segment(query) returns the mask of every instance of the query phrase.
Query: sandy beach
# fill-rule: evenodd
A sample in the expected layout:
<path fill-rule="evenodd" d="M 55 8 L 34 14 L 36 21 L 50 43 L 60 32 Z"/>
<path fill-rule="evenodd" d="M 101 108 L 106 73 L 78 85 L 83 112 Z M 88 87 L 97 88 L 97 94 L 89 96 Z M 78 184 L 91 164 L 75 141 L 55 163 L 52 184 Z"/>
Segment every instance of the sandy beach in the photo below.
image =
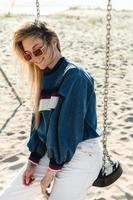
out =
<path fill-rule="evenodd" d="M 133 12 L 129 11 L 112 11 L 112 25 L 111 58 L 109 102 L 108 121 L 108 129 L 109 133 L 108 140 L 108 148 L 112 157 L 116 160 L 118 159 L 121 163 L 123 167 L 123 174 L 120 179 L 110 186 L 105 188 L 99 188 L 93 187 L 89 190 L 85 200 L 133 200 L 133 115 L 133 46 Z M 13 34 L 21 25 L 27 21 L 34 20 L 34 16 L 15 16 L 5 15 L 0 17 L 0 66 L 6 74 L 18 94 L 24 102 L 15 115 L 8 123 L 6 127 L 2 131 L 0 135 L 0 192 L 4 188 L 25 163 L 29 154 L 28 150 L 26 146 L 29 136 L 31 120 L 32 104 L 27 79 L 25 75 L 22 82 L 20 79 L 19 72 L 19 65 L 12 50 L 12 38 Z M 42 16 L 42 19 L 55 29 L 60 38 L 62 51 L 64 56 L 73 61 L 82 64 L 95 79 L 95 86 L 97 97 L 98 126 L 102 129 L 103 119 L 102 115 L 103 109 L 103 88 L 104 76 L 105 54 L 105 38 L 106 34 L 105 29 L 106 25 L 105 18 L 106 12 L 102 10 L 76 9 L 71 9 L 54 15 Z M 0 129 L 19 104 L 7 83 L 0 72 L 0 108 L 1 112 L 0 117 Z"/>

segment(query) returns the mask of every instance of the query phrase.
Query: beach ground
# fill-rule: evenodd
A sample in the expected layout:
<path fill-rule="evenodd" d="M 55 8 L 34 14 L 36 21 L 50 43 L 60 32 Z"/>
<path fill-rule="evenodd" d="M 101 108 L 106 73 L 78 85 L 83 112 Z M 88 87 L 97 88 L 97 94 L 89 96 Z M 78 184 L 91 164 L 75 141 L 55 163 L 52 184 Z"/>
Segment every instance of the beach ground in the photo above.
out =
<path fill-rule="evenodd" d="M 92 187 L 88 192 L 86 200 L 133 200 L 133 131 L 133 110 L 132 112 L 133 103 L 133 39 L 132 35 L 133 31 L 133 12 L 129 11 L 112 11 L 111 63 L 110 76 L 108 118 L 108 128 L 109 132 L 108 141 L 108 148 L 111 155 L 115 160 L 119 160 L 123 167 L 123 174 L 120 179 L 110 186 L 106 188 L 100 188 Z M 0 29 L 0 66 L 4 71 L 15 89 L 24 102 L 15 115 L 8 123 L 0 135 L 0 190 L 1 190 L 7 185 L 9 181 L 25 163 L 29 154 L 26 144 L 28 140 L 30 130 L 32 107 L 32 102 L 29 93 L 29 89 L 27 80 L 24 75 L 23 82 L 18 75 L 19 70 L 19 62 L 15 60 L 15 56 L 12 50 L 12 41 L 13 33 L 23 24 L 27 21 L 34 20 L 34 16 L 12 16 L 8 14 L 0 17 L 1 26 Z M 55 29 L 61 41 L 62 52 L 64 56 L 73 61 L 82 64 L 95 79 L 95 86 L 97 97 L 98 126 L 102 129 L 103 119 L 102 115 L 103 109 L 103 87 L 104 79 L 105 51 L 106 23 L 105 18 L 106 12 L 103 10 L 77 9 L 79 8 L 61 12 L 62 13 L 46 16 L 42 16 L 42 19 Z M 1 111 L 0 120 L 0 127 L 2 127 L 5 122 L 11 115 L 18 105 L 18 102 L 1 73 L 0 74 L 0 107 Z"/>

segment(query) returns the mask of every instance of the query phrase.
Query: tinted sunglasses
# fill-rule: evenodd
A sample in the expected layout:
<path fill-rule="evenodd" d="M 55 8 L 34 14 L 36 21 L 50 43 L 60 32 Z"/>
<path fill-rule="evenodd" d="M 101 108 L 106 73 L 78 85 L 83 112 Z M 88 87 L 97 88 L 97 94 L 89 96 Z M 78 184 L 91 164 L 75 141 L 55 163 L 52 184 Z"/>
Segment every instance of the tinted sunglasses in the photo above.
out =
<path fill-rule="evenodd" d="M 40 48 L 38 48 L 38 49 L 33 51 L 31 55 L 31 53 L 26 53 L 24 54 L 24 58 L 26 61 L 30 61 L 32 58 L 32 54 L 37 57 L 42 55 L 42 54 L 46 53 L 47 49 L 47 46 L 46 45 Z"/>

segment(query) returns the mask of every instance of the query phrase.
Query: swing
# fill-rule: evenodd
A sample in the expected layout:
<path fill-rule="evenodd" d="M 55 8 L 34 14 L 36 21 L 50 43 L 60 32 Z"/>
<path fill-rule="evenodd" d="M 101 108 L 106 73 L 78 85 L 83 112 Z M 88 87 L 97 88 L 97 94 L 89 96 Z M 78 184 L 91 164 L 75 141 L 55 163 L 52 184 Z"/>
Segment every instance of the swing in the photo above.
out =
<path fill-rule="evenodd" d="M 103 137 L 102 141 L 103 147 L 103 164 L 99 174 L 96 180 L 94 181 L 93 186 L 99 187 L 103 187 L 111 185 L 114 182 L 120 177 L 123 171 L 121 165 L 119 161 L 115 161 L 111 160 L 110 156 L 107 149 L 107 122 L 108 100 L 108 96 L 109 76 L 110 58 L 110 42 L 111 34 L 110 36 L 111 27 L 111 23 L 110 25 L 111 19 L 111 8 L 112 10 L 111 0 L 108 0 L 107 9 L 107 14 L 106 18 L 107 22 L 106 29 L 107 30 L 106 37 L 106 56 L 105 71 L 104 90 L 104 98 L 103 117 Z M 37 14 L 36 16 L 35 23 L 38 24 L 40 16 L 39 1 L 40 0 L 36 0 L 36 10 Z"/>
<path fill-rule="evenodd" d="M 106 56 L 105 71 L 104 90 L 104 101 L 103 120 L 103 141 L 102 139 L 103 145 L 103 165 L 101 170 L 96 180 L 94 181 L 93 186 L 102 187 L 108 186 L 109 185 L 116 181 L 121 175 L 123 171 L 120 163 L 118 162 L 120 161 L 112 161 L 109 155 L 107 148 L 107 123 L 108 99 L 108 93 L 109 79 L 108 81 L 109 76 L 110 58 L 110 42 L 111 34 L 110 36 L 111 26 L 110 22 L 111 20 L 111 8 L 112 10 L 111 0 L 108 0 L 107 9 L 107 14 L 106 18 L 107 22 L 106 29 L 107 29 L 106 38 Z"/>

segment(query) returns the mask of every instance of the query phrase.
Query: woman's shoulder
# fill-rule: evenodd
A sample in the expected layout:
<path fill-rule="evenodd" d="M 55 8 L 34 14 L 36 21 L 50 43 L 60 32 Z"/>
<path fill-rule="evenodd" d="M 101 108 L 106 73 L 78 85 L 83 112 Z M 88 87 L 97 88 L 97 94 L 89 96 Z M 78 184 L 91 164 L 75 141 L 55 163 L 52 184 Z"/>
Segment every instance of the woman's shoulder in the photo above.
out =
<path fill-rule="evenodd" d="M 73 82 L 77 80 L 82 79 L 86 80 L 88 83 L 88 81 L 93 83 L 94 82 L 94 78 L 92 76 L 89 72 L 84 66 L 77 63 L 71 62 L 69 62 L 64 72 L 64 76 L 65 76 L 67 81 L 71 81 Z"/>
<path fill-rule="evenodd" d="M 59 91 L 62 96 L 66 96 L 68 93 L 69 92 L 76 88 L 81 87 L 78 89 L 86 87 L 93 88 L 94 82 L 93 78 L 90 74 L 90 73 L 86 71 L 84 67 L 78 64 L 72 63 L 69 62 L 69 63 L 66 68 L 64 72 L 62 83 L 61 83 Z"/>

